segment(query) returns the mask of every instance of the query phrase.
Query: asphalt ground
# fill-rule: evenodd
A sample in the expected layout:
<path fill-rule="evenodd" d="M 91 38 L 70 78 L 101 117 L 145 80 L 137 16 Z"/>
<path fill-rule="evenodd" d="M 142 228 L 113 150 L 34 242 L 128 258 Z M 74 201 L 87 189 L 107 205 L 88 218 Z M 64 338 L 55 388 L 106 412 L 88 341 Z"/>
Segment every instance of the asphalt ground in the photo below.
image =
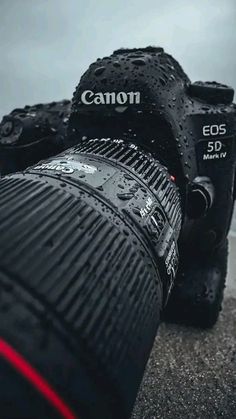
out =
<path fill-rule="evenodd" d="M 138 396 L 133 414 L 132 419 L 173 419 L 177 418 L 184 419 L 213 419 L 217 418 L 236 419 L 236 215 L 232 224 L 232 232 L 230 236 L 230 252 L 228 273 L 223 308 L 218 321 L 214 328 L 210 330 L 201 330 L 179 325 L 162 323 L 159 329 Z"/>

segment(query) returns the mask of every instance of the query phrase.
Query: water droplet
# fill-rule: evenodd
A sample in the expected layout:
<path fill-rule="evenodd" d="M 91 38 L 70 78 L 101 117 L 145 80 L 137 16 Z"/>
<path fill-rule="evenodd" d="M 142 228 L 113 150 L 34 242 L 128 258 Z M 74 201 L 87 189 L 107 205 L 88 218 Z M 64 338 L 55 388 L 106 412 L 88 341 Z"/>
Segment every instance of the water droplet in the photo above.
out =
<path fill-rule="evenodd" d="M 164 86 L 166 85 L 166 81 L 161 77 L 160 76 L 159 80 L 163 87 Z"/>
<path fill-rule="evenodd" d="M 133 180 L 133 178 L 128 174 L 124 174 L 124 178 L 128 180 Z"/>
<path fill-rule="evenodd" d="M 104 72 L 105 68 L 106 67 L 102 66 L 100 67 L 99 67 L 94 70 L 94 74 L 97 76 L 102 74 Z"/>
<path fill-rule="evenodd" d="M 133 213 L 141 217 L 140 210 L 140 209 L 136 207 L 134 208 L 133 209 Z"/>
<path fill-rule="evenodd" d="M 53 127 L 50 127 L 50 131 L 53 133 L 56 133 L 57 131 L 57 129 Z M 68 118 L 67 119 L 68 121 Z"/>
<path fill-rule="evenodd" d="M 146 64 L 145 60 L 141 58 L 136 58 L 131 61 L 131 62 L 136 65 L 142 66 Z"/>
<path fill-rule="evenodd" d="M 115 111 L 119 113 L 122 113 L 128 109 L 128 107 L 126 106 L 117 106 L 116 108 L 115 106 Z"/>
<path fill-rule="evenodd" d="M 132 199 L 134 195 L 132 193 L 128 193 L 120 194 L 118 192 L 117 196 L 119 199 L 124 200 L 128 200 Z"/>

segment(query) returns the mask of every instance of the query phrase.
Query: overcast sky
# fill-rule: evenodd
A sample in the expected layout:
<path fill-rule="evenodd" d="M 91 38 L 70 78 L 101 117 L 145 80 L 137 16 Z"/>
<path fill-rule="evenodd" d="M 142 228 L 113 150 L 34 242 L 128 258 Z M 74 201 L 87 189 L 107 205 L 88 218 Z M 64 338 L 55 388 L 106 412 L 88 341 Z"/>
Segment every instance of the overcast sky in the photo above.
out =
<path fill-rule="evenodd" d="M 81 75 L 92 61 L 99 57 L 110 54 L 114 49 L 121 47 L 134 47 L 152 45 L 161 45 L 178 59 L 192 80 L 216 80 L 232 85 L 236 90 L 236 0 L 118 0 L 0 0 L 0 52 L 1 56 L 0 75 L 0 117 L 14 108 L 30 104 L 70 98 Z"/>

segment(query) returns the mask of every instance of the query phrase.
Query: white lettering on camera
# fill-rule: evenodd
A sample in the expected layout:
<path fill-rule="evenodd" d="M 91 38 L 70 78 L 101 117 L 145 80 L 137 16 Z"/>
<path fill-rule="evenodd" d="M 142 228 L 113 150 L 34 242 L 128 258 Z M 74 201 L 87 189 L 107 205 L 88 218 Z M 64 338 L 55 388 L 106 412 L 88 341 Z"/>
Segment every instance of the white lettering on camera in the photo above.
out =
<path fill-rule="evenodd" d="M 140 104 L 140 92 L 109 92 L 101 93 L 103 92 L 94 93 L 93 91 L 89 90 L 85 90 L 81 95 L 81 102 L 84 104 L 89 105 L 93 104 L 100 105 L 119 104 L 117 105 L 132 104 Z"/>
<path fill-rule="evenodd" d="M 218 125 L 216 124 L 212 124 L 214 125 L 207 125 L 203 126 L 203 135 L 206 136 L 213 136 L 222 135 L 226 134 L 226 124 L 222 124 Z"/>
<path fill-rule="evenodd" d="M 94 166 L 88 165 L 77 161 L 73 161 L 71 160 L 67 162 L 66 160 L 65 162 L 59 160 L 55 160 L 46 163 L 42 163 L 34 167 L 34 170 L 43 170 L 41 169 L 59 171 L 66 174 L 71 174 L 75 172 L 73 171 L 82 171 L 88 174 L 94 174 L 97 170 L 98 169 Z"/>
<path fill-rule="evenodd" d="M 146 204 L 144 208 L 140 209 L 140 214 L 143 219 L 146 215 L 148 215 L 151 210 L 153 202 L 152 198 L 148 197 L 147 201 L 146 199 Z"/>
<path fill-rule="evenodd" d="M 169 275 L 173 272 L 175 275 L 176 267 L 175 265 L 177 256 L 175 242 L 173 241 L 169 250 L 167 257 L 165 261 L 165 263 L 167 270 L 167 274 Z"/>
<path fill-rule="evenodd" d="M 212 160 L 225 159 L 227 156 L 227 151 L 222 151 L 223 145 L 224 144 L 220 141 L 218 140 L 216 141 L 208 141 L 207 144 L 207 148 L 206 153 L 203 154 L 203 160 Z"/>

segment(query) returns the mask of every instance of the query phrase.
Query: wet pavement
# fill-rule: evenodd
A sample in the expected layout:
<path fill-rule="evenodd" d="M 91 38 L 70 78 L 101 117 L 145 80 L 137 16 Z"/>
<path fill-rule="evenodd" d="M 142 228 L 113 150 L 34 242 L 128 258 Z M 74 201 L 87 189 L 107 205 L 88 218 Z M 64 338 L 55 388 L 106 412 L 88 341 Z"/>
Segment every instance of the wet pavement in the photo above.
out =
<path fill-rule="evenodd" d="M 230 238 L 230 258 L 223 310 L 215 327 L 211 330 L 205 331 L 172 324 L 162 324 L 155 342 L 138 397 L 132 419 L 209 419 L 221 418 L 228 419 L 236 419 L 236 216 L 233 225 L 234 230 Z"/>

